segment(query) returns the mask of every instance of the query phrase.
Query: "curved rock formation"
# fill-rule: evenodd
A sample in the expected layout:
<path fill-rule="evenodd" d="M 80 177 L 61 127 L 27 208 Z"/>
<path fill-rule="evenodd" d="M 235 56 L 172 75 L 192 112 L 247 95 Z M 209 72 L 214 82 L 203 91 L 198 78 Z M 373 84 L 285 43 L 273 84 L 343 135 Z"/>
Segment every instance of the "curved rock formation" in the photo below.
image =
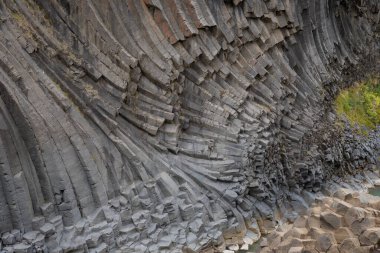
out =
<path fill-rule="evenodd" d="M 222 245 L 255 224 L 253 217 L 257 218 L 262 229 L 275 224 L 276 214 L 273 210 L 295 210 L 304 203 L 301 192 L 319 191 L 324 181 L 339 172 L 375 165 L 374 143 L 365 146 L 350 133 L 331 131 L 330 102 L 341 82 L 351 78 L 353 69 L 358 68 L 362 74 L 380 70 L 376 57 L 379 51 L 379 0 L 246 0 L 242 1 L 202 0 L 137 0 L 115 1 L 87 0 L 2 0 L 0 4 L 0 228 L 4 245 L 19 250 L 43 249 L 51 252 L 120 250 L 124 252 L 147 252 L 192 250 L 199 251 L 203 246 Z"/>

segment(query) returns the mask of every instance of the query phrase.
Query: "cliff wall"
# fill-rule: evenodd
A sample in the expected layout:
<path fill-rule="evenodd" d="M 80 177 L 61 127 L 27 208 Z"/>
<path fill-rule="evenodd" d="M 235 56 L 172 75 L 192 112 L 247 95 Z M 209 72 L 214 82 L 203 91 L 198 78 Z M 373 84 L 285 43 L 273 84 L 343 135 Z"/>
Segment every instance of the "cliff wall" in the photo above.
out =
<path fill-rule="evenodd" d="M 305 197 L 323 188 L 323 183 L 335 176 L 374 168 L 378 139 L 369 137 L 365 140 L 335 125 L 331 102 L 339 89 L 368 74 L 380 71 L 378 59 L 380 44 L 379 33 L 380 5 L 377 0 L 350 1 L 346 0 L 185 0 L 133 0 L 119 1 L 83 0 L 2 0 L 0 5 L 0 228 L 4 245 L 27 250 L 33 248 L 51 252 L 119 250 L 126 252 L 147 252 L 192 250 L 199 251 L 204 247 L 225 245 L 249 228 L 258 234 L 257 220 L 262 232 L 275 226 L 277 218 L 285 216 L 291 219 L 305 203 Z"/>

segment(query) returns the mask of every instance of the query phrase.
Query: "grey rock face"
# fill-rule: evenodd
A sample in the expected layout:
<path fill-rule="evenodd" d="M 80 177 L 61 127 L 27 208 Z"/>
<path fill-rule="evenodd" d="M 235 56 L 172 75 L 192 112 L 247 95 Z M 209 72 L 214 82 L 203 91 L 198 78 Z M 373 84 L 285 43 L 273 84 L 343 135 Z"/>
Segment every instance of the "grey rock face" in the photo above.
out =
<path fill-rule="evenodd" d="M 376 60 L 379 52 L 379 2 L 375 0 L 352 1 L 334 0 L 270 0 L 218 1 L 194 0 L 63 1 L 49 0 L 22 1 L 5 0 L 0 2 L 0 229 L 3 246 L 11 252 L 103 252 L 110 251 L 131 252 L 198 251 L 205 247 L 223 248 L 227 244 L 239 244 L 236 234 L 243 238 L 249 228 L 259 235 L 258 225 L 264 230 L 276 226 L 275 208 L 291 220 L 329 179 L 334 181 L 336 175 L 356 172 L 358 168 L 371 169 L 376 163 L 376 153 L 380 146 L 379 135 L 372 134 L 366 140 L 332 126 L 331 100 L 343 84 L 380 69 Z"/>

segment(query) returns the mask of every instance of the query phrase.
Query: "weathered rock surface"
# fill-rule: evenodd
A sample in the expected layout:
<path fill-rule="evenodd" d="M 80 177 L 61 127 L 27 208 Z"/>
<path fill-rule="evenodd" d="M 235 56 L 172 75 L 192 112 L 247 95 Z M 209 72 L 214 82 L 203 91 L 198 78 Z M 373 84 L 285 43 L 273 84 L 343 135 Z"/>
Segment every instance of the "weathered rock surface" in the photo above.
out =
<path fill-rule="evenodd" d="M 380 203 L 380 197 L 375 197 L 364 192 L 360 193 L 354 198 L 358 200 L 355 205 L 345 211 L 346 214 L 353 213 L 351 210 L 360 210 L 364 212 L 364 217 L 356 217 L 352 223 L 350 220 L 342 222 L 335 226 L 323 226 L 324 222 L 332 217 L 336 218 L 336 215 L 330 215 L 338 212 L 338 204 L 342 205 L 351 193 L 342 193 L 333 195 L 339 197 L 325 197 L 317 198 L 317 202 L 312 204 L 312 207 L 307 210 L 306 215 L 299 217 L 292 225 L 288 224 L 280 227 L 275 231 L 269 234 L 266 238 L 268 242 L 259 252 L 279 252 L 283 253 L 290 252 L 330 252 L 345 253 L 372 252 L 378 242 L 380 242 L 380 210 L 367 205 L 368 199 L 372 199 L 372 202 Z M 299 234 L 292 232 L 296 228 L 300 221 L 314 219 L 317 214 L 320 218 L 320 224 L 316 223 L 303 233 Z M 365 225 L 359 234 L 357 231 L 356 223 L 365 223 Z M 375 221 L 370 225 L 366 224 L 368 220 Z M 326 205 L 323 203 L 330 203 L 333 205 Z M 275 241 L 269 239 L 276 237 Z M 282 246 L 286 244 L 288 248 Z M 280 234 L 278 230 L 282 231 Z"/>
<path fill-rule="evenodd" d="M 380 136 L 373 132 L 366 138 L 354 135 L 352 131 L 334 126 L 334 115 L 331 111 L 331 101 L 341 86 L 379 69 L 379 0 L 350 1 L 342 0 L 246 0 L 242 1 L 202 0 L 137 0 L 115 1 L 89 0 L 1 0 L 0 5 L 0 227 L 3 249 L 10 252 L 104 252 L 108 251 L 139 252 L 200 251 L 206 247 L 221 251 L 228 245 L 243 245 L 245 236 L 254 241 L 264 232 L 272 231 L 282 218 L 292 221 L 311 203 L 327 181 L 339 181 L 339 175 L 374 169 Z M 355 222 L 360 215 L 368 215 L 358 210 L 348 211 L 360 201 L 355 195 L 346 198 L 334 212 L 341 222 Z M 302 245 L 290 243 L 282 246 L 292 252 L 298 252 L 317 242 L 302 238 Z M 322 221 L 315 215 L 304 223 L 311 228 Z M 365 174 L 360 174 L 352 180 L 359 182 L 365 180 Z M 339 227 L 339 222 L 326 216 L 332 226 Z M 304 230 L 292 232 L 304 237 Z M 371 241 L 373 233 L 361 239 Z M 328 245 L 319 239 L 320 248 Z M 357 232 L 363 228 L 357 223 Z"/>

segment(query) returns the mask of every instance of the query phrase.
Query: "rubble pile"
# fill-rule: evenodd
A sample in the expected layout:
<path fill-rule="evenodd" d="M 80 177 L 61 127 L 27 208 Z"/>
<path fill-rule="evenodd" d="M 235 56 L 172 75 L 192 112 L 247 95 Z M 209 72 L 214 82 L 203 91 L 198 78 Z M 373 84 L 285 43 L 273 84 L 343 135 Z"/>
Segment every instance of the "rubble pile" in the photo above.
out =
<path fill-rule="evenodd" d="M 334 193 L 331 197 L 321 197 L 309 208 L 305 214 L 298 217 L 293 224 L 286 224 L 270 234 L 260 243 L 262 247 L 260 252 L 293 253 L 319 252 L 336 253 L 368 253 L 375 248 L 380 241 L 380 197 L 371 195 L 367 193 L 354 191 L 351 189 L 342 188 Z"/>

